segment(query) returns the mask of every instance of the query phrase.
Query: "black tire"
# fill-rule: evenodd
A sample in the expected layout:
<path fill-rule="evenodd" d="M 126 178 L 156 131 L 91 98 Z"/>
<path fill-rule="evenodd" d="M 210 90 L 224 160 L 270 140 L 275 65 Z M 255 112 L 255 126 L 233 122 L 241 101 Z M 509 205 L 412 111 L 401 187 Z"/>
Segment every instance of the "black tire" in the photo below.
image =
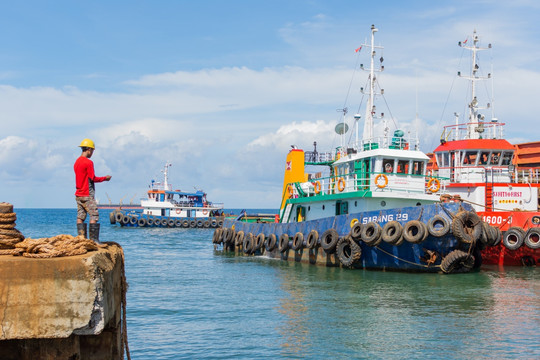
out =
<path fill-rule="evenodd" d="M 197 220 L 196 224 L 198 228 L 202 228 L 203 226 L 203 221 L 201 220 Z"/>
<path fill-rule="evenodd" d="M 150 216 L 147 220 L 147 226 L 150 227 L 154 226 L 154 219 L 151 217 Z"/>
<path fill-rule="evenodd" d="M 218 226 L 221 227 L 223 226 L 223 220 L 219 220 L 218 222 Z"/>
<path fill-rule="evenodd" d="M 187 220 L 183 220 L 182 223 L 182 227 L 187 228 L 191 227 L 190 226 L 190 222 Z"/>
<path fill-rule="evenodd" d="M 441 215 L 435 215 L 428 221 L 427 225 L 427 229 L 429 233 L 433 236 L 438 238 L 442 237 L 446 235 L 450 232 L 450 222 L 446 218 Z"/>
<path fill-rule="evenodd" d="M 138 220 L 137 217 L 133 216 L 130 216 L 129 219 L 129 224 L 132 225 L 136 225 Z"/>
<path fill-rule="evenodd" d="M 247 233 L 243 240 L 243 252 L 246 254 L 251 254 L 253 251 L 254 242 L 254 238 L 252 233 Z"/>
<path fill-rule="evenodd" d="M 234 238 L 235 240 L 235 246 L 240 247 L 238 246 L 242 245 L 245 237 L 245 235 L 243 231 L 238 231 L 235 236 Z"/>
<path fill-rule="evenodd" d="M 116 219 L 114 211 L 113 213 L 112 211 L 109 215 L 110 224 L 114 225 L 116 223 Z"/>
<path fill-rule="evenodd" d="M 168 223 L 168 221 L 165 217 L 164 219 L 161 219 L 160 222 L 161 226 L 166 227 L 167 227 Z"/>
<path fill-rule="evenodd" d="M 207 220 L 203 222 L 203 228 L 209 228 L 210 226 L 210 222 Z"/>
<path fill-rule="evenodd" d="M 270 234 L 265 238 L 264 245 L 266 250 L 270 252 L 271 251 L 272 251 L 276 248 L 277 240 L 275 234 Z"/>
<path fill-rule="evenodd" d="M 125 215 L 121 212 L 119 211 L 115 213 L 115 218 L 116 222 L 121 222 L 124 216 Z"/>
<path fill-rule="evenodd" d="M 226 233 L 225 235 L 224 242 L 227 244 L 233 244 L 235 239 L 236 233 L 233 228 L 229 228 Z"/>
<path fill-rule="evenodd" d="M 373 222 L 368 222 L 370 223 L 365 224 L 362 229 L 361 238 L 364 243 L 369 246 L 375 246 L 379 245 L 382 240 L 381 238 L 382 230 L 381 226 L 377 223 Z"/>
<path fill-rule="evenodd" d="M 532 249 L 536 249 L 540 248 L 540 228 L 530 228 L 527 232 L 524 239 L 524 242 L 526 246 Z"/>
<path fill-rule="evenodd" d="M 352 238 L 352 239 L 356 241 L 360 241 L 363 227 L 363 224 L 358 221 L 352 226 L 350 234 Z"/>
<path fill-rule="evenodd" d="M 473 269 L 475 261 L 474 256 L 467 253 L 461 250 L 453 250 L 442 260 L 441 265 L 441 269 L 444 273 L 448 274 L 455 273 L 464 273 L 469 272 Z"/>
<path fill-rule="evenodd" d="M 482 222 L 480 218 L 475 212 L 471 211 L 462 211 L 456 215 L 453 221 L 451 228 L 454 235 L 459 241 L 466 244 L 470 244 L 476 241 L 480 238 L 482 231 Z"/>
<path fill-rule="evenodd" d="M 330 254 L 335 252 L 335 248 L 336 248 L 339 237 L 338 232 L 334 229 L 327 229 L 323 234 L 321 238 L 321 246 L 326 253 Z"/>
<path fill-rule="evenodd" d="M 221 235 L 221 229 L 218 228 L 217 230 L 216 228 L 213 234 L 213 237 L 212 242 L 216 244 L 218 244 L 220 243 Z"/>
<path fill-rule="evenodd" d="M 174 226 L 177 227 L 182 227 L 182 221 L 179 219 L 175 219 L 174 222 Z"/>
<path fill-rule="evenodd" d="M 391 221 L 386 223 L 382 229 L 381 237 L 383 241 L 387 243 L 392 245 L 396 245 L 402 238 L 403 234 L 403 226 L 399 222 L 395 221 Z"/>
<path fill-rule="evenodd" d="M 341 264 L 346 267 L 351 267 L 360 260 L 361 256 L 361 247 L 349 236 L 345 236 L 347 237 L 340 238 L 336 246 L 336 253 Z"/>
<path fill-rule="evenodd" d="M 173 228 L 175 227 L 175 220 L 173 219 L 168 219 L 167 222 L 167 226 Z"/>
<path fill-rule="evenodd" d="M 413 244 L 418 244 L 424 241 L 427 237 L 428 233 L 426 225 L 422 222 L 418 220 L 412 220 L 407 223 L 404 227 L 403 232 L 403 236 L 406 241 Z"/>
<path fill-rule="evenodd" d="M 522 228 L 516 227 L 511 227 L 506 231 L 504 233 L 503 240 L 502 240 L 505 247 L 510 250 L 517 250 L 523 245 L 525 237 L 525 232 Z"/>
<path fill-rule="evenodd" d="M 282 234 L 279 239 L 279 241 L 278 248 L 281 253 L 283 253 L 289 249 L 289 238 L 288 234 Z"/>
<path fill-rule="evenodd" d="M 197 222 L 194 220 L 190 220 L 189 223 L 189 227 L 192 228 L 196 228 L 197 226 Z"/>
<path fill-rule="evenodd" d="M 253 251 L 255 251 L 259 250 L 263 248 L 265 239 L 265 235 L 262 233 L 260 233 L 255 237 Z"/>
<path fill-rule="evenodd" d="M 139 227 L 145 227 L 147 226 L 147 222 L 146 218 L 141 218 L 143 217 L 139 218 L 137 223 Z"/>
<path fill-rule="evenodd" d="M 306 241 L 306 247 L 309 249 L 313 249 L 317 246 L 319 238 L 319 235 L 317 231 L 315 230 L 311 230 L 308 235 Z"/>
<path fill-rule="evenodd" d="M 292 242 L 292 246 L 291 246 L 293 250 L 299 250 L 303 248 L 303 242 L 304 238 L 303 233 L 299 232 L 297 232 L 294 237 Z"/>
<path fill-rule="evenodd" d="M 212 228 L 216 228 L 218 223 L 217 222 L 215 219 L 212 219 L 210 223 L 210 225 Z"/>
<path fill-rule="evenodd" d="M 502 240 L 502 231 L 497 227 L 492 226 L 490 227 L 491 237 L 492 239 L 491 246 L 497 246 Z"/>

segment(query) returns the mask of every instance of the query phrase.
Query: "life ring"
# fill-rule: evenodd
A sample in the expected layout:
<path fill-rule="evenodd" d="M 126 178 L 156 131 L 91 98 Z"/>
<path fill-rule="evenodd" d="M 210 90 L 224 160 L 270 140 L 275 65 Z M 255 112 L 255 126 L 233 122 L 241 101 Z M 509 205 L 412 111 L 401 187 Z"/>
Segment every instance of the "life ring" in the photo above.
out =
<path fill-rule="evenodd" d="M 208 214 L 208 210 L 206 209 L 205 208 L 202 212 L 203 215 L 207 215 Z"/>
<path fill-rule="evenodd" d="M 434 193 L 438 192 L 440 189 L 440 181 L 436 178 L 432 178 L 428 181 L 427 186 L 428 190 Z"/>
<path fill-rule="evenodd" d="M 378 174 L 375 178 L 375 182 L 378 188 L 382 188 L 381 189 L 387 186 L 388 182 L 388 177 L 384 174 Z M 381 183 L 380 185 L 379 180 L 382 177 L 384 181 L 384 182 L 382 185 Z"/>
<path fill-rule="evenodd" d="M 339 192 L 343 192 L 345 188 L 345 182 L 344 177 L 343 179 L 342 177 L 338 179 L 337 187 L 338 187 Z"/>
<path fill-rule="evenodd" d="M 314 187 L 314 190 L 315 194 L 319 194 L 321 190 L 321 185 L 320 181 L 315 181 L 317 182 L 312 183 Z"/>
<path fill-rule="evenodd" d="M 339 260 L 343 266 L 347 267 L 351 267 L 360 260 L 361 256 L 361 248 L 351 237 L 347 236 L 346 237 L 340 238 L 336 246 L 336 253 Z"/>
<path fill-rule="evenodd" d="M 176 214 L 180 214 L 181 212 L 181 210 L 180 209 L 176 209 Z"/>

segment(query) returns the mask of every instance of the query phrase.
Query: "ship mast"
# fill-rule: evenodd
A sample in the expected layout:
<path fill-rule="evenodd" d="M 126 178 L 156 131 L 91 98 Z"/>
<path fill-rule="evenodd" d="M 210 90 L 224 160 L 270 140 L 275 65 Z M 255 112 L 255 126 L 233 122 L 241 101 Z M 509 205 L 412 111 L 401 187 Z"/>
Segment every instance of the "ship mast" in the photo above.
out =
<path fill-rule="evenodd" d="M 376 109 L 374 103 L 375 95 L 377 95 L 375 91 L 375 85 L 376 81 L 375 72 L 380 72 L 384 70 L 384 65 L 379 69 L 375 69 L 375 59 L 376 53 L 375 48 L 382 49 L 384 48 L 381 46 L 375 46 L 374 41 L 375 32 L 379 31 L 373 24 L 371 27 L 371 44 L 361 44 L 370 48 L 371 52 L 370 69 L 364 69 L 362 64 L 361 67 L 364 70 L 369 71 L 369 79 L 368 102 L 367 102 L 364 128 L 363 135 L 363 142 L 372 142 L 374 138 L 373 133 L 373 117 L 375 113 Z M 381 56 L 380 61 L 382 64 L 383 59 Z M 361 90 L 363 94 L 365 92 L 363 88 Z"/>
<path fill-rule="evenodd" d="M 467 45 L 467 39 L 463 43 L 458 41 L 458 45 L 463 48 L 471 51 L 471 70 L 469 76 L 465 76 L 458 72 L 458 76 L 471 81 L 471 101 L 469 104 L 469 116 L 467 124 L 467 139 L 479 139 L 484 131 L 483 121 L 484 119 L 484 115 L 479 113 L 479 109 L 486 109 L 490 107 L 489 102 L 486 107 L 481 107 L 478 105 L 478 101 L 476 93 L 476 82 L 486 80 L 491 78 L 491 73 L 486 77 L 478 76 L 479 69 L 477 56 L 477 52 L 483 50 L 491 49 L 491 44 L 488 44 L 488 48 L 483 48 L 478 45 L 479 39 L 475 29 L 473 32 L 471 45 Z"/>

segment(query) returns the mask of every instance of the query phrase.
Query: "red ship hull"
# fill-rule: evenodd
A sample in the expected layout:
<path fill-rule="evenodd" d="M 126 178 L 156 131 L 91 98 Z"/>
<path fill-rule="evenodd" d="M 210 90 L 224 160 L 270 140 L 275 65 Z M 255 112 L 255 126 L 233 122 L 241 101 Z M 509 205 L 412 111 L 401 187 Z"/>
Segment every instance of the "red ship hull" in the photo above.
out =
<path fill-rule="evenodd" d="M 490 264 L 512 266 L 529 266 L 540 265 L 540 249 L 532 249 L 525 244 L 516 250 L 510 250 L 504 246 L 502 240 L 497 246 L 489 247 L 482 251 L 482 260 L 484 264 Z M 478 212 L 482 219 L 488 223 L 499 228 L 503 233 L 511 227 L 514 226 L 520 227 L 526 231 L 530 228 L 535 227 L 540 227 L 540 212 L 503 211 L 491 212 Z"/>

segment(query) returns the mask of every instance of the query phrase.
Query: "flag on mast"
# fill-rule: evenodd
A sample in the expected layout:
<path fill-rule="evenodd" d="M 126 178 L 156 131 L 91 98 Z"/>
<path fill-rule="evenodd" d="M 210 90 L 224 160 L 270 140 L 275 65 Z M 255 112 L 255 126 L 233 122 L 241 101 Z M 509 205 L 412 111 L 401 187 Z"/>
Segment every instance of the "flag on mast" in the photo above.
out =
<path fill-rule="evenodd" d="M 356 54 L 357 53 L 361 50 L 362 46 L 361 46 L 356 49 L 355 50 Z"/>

